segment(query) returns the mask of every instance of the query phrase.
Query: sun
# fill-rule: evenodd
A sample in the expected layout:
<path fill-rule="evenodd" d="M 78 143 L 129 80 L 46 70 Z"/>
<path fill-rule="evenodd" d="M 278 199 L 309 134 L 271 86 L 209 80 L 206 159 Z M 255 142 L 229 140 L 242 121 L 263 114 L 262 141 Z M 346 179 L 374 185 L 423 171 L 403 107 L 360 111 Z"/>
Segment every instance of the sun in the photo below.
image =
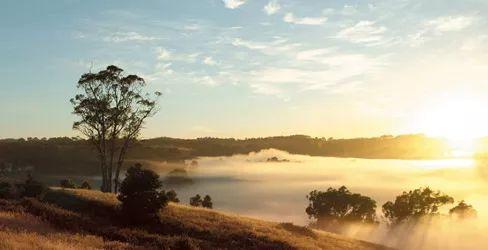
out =
<path fill-rule="evenodd" d="M 478 99 L 473 96 L 460 96 L 454 97 L 445 97 L 431 103 L 417 113 L 418 118 L 414 119 L 416 129 L 430 136 L 441 137 L 447 140 L 452 150 L 453 156 L 468 156 L 473 154 L 476 149 L 476 142 L 478 138 L 488 135 L 488 117 L 487 104 Z"/>

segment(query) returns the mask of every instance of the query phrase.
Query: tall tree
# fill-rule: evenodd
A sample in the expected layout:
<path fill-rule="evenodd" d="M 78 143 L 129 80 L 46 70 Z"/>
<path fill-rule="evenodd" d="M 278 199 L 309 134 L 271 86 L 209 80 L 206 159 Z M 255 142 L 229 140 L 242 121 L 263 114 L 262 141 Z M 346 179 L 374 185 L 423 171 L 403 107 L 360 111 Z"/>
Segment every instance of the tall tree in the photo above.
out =
<path fill-rule="evenodd" d="M 96 149 L 98 154 L 102 179 L 101 191 L 105 192 L 118 191 L 119 185 L 119 176 L 127 151 L 131 144 L 138 137 L 146 119 L 154 115 L 157 111 L 157 101 L 161 93 L 157 92 L 151 94 L 145 91 L 146 84 L 143 78 L 136 75 L 125 75 L 121 68 L 112 65 L 97 73 L 84 73 L 78 81 L 77 87 L 79 91 L 71 101 L 74 107 L 73 113 L 80 118 L 73 123 L 73 128 L 79 131 L 89 139 Z"/>

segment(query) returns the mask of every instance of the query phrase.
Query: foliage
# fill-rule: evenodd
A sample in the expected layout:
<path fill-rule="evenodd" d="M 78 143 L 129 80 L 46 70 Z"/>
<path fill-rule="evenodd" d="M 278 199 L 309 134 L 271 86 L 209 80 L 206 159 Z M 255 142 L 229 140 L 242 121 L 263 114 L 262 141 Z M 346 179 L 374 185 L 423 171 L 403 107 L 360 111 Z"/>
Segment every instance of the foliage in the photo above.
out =
<path fill-rule="evenodd" d="M 90 190 L 92 189 L 91 186 L 88 181 L 85 180 L 85 182 L 84 180 L 80 186 L 80 189 L 85 189 Z"/>
<path fill-rule="evenodd" d="M 121 184 L 120 191 L 118 198 L 122 203 L 122 212 L 129 222 L 134 223 L 139 223 L 149 221 L 155 218 L 159 210 L 163 207 L 167 205 L 168 199 L 165 193 L 158 191 L 162 184 L 159 180 L 159 175 L 154 172 L 154 171 L 142 168 L 141 164 L 136 164 L 136 165 L 128 169 L 125 178 Z"/>
<path fill-rule="evenodd" d="M 43 195 L 47 189 L 47 187 L 42 183 L 33 179 L 33 177 L 29 174 L 25 182 L 22 186 L 23 187 L 23 191 L 22 195 L 26 197 L 39 197 Z"/>
<path fill-rule="evenodd" d="M 394 202 L 389 201 L 384 204 L 382 208 L 385 218 L 392 224 L 397 224 L 410 219 L 415 219 L 423 216 L 437 214 L 441 206 L 454 202 L 453 198 L 438 191 L 434 191 L 428 187 L 426 188 L 420 188 L 407 192 L 403 192 L 401 195 L 397 196 Z"/>
<path fill-rule="evenodd" d="M 180 201 L 177 197 L 177 193 L 173 190 L 169 190 L 171 191 L 166 192 L 166 195 L 168 199 L 168 201 L 176 203 L 180 202 Z"/>
<path fill-rule="evenodd" d="M 200 195 L 198 194 L 195 196 L 190 198 L 190 205 L 193 206 L 197 207 L 202 206 L 202 202 L 203 202 Z"/>
<path fill-rule="evenodd" d="M 376 208 L 376 202 L 369 197 L 356 193 L 351 193 L 344 185 L 338 189 L 330 188 L 324 192 L 315 190 L 311 192 L 307 197 L 309 201 L 309 205 L 306 209 L 306 213 L 312 218 L 316 219 L 319 226 L 324 226 L 329 225 L 332 223 L 357 222 L 368 223 L 372 223 L 376 222 L 375 210 Z"/>
<path fill-rule="evenodd" d="M 206 195 L 203 200 L 202 203 L 202 205 L 203 207 L 212 209 L 213 208 L 213 204 L 210 196 L 208 195 Z"/>
<path fill-rule="evenodd" d="M 449 210 L 449 214 L 452 216 L 455 216 L 460 219 L 465 219 L 476 218 L 477 216 L 477 212 L 473 207 L 472 205 L 465 203 L 464 199 L 463 201 L 459 202 L 459 204 Z"/>
<path fill-rule="evenodd" d="M 246 154 L 264 149 L 273 148 L 286 151 L 293 154 L 305 154 L 315 156 L 328 156 L 366 158 L 413 158 L 422 159 L 446 156 L 449 149 L 442 140 L 418 135 L 402 135 L 393 137 L 384 136 L 371 138 L 337 139 L 318 138 L 306 136 L 283 136 L 260 138 L 237 139 L 229 138 L 225 139 L 216 138 L 181 139 L 164 137 L 133 141 L 127 154 L 127 159 L 137 159 L 171 161 L 179 161 L 195 159 L 200 156 L 228 156 L 236 154 Z M 99 156 L 93 153 L 93 146 L 89 140 L 78 138 L 58 137 L 52 138 L 0 139 L 0 173 L 2 168 L 2 160 L 6 165 L 13 164 L 15 168 L 33 165 L 37 174 L 86 175 L 100 175 Z M 62 165 L 63 169 L 58 168 Z"/>
<path fill-rule="evenodd" d="M 12 189 L 13 189 L 12 185 L 8 182 L 0 182 L 0 199 L 10 199 L 12 196 Z"/>
<path fill-rule="evenodd" d="M 161 95 L 157 91 L 152 98 L 149 93 L 144 92 L 145 83 L 144 79 L 136 75 L 124 75 L 123 70 L 112 65 L 97 73 L 84 73 L 78 81 L 77 87 L 81 91 L 71 99 L 74 109 L 73 113 L 79 117 L 78 121 L 74 122 L 73 127 L 87 137 L 96 149 L 99 157 L 102 179 L 102 191 L 107 192 L 112 191 L 112 181 L 114 184 L 114 192 L 118 192 L 118 178 L 128 147 L 138 136 L 145 120 L 156 113 L 156 99 Z"/>
<path fill-rule="evenodd" d="M 73 189 L 77 187 L 76 186 L 72 181 L 71 179 L 64 179 L 60 181 L 60 186 L 63 188 L 69 188 Z"/>

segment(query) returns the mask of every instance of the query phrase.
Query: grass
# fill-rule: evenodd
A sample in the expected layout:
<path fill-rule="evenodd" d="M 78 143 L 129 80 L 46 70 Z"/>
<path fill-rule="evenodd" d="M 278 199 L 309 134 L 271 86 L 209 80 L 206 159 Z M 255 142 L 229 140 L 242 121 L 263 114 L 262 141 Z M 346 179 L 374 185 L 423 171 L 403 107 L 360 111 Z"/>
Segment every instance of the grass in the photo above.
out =
<path fill-rule="evenodd" d="M 62 228 L 65 221 L 72 221 L 68 218 L 75 218 L 76 231 L 87 231 L 96 235 L 101 235 L 105 238 L 129 243 L 136 246 L 154 247 L 181 246 L 187 246 L 206 249 L 215 248 L 240 249 L 388 249 L 381 246 L 340 236 L 335 234 L 318 231 L 288 223 L 280 223 L 264 221 L 208 209 L 191 207 L 186 205 L 171 203 L 159 213 L 160 221 L 152 225 L 145 225 L 139 228 L 130 228 L 118 223 L 117 216 L 117 207 L 120 203 L 113 194 L 102 193 L 97 191 L 52 188 L 45 196 L 45 201 L 56 206 L 48 205 L 30 200 L 30 205 L 24 204 L 24 207 L 30 207 L 30 212 L 46 218 Z M 91 223 L 95 223 L 100 229 L 102 224 L 107 230 L 93 230 Z M 143 244 L 148 242 L 159 242 L 153 246 Z M 71 222 L 64 228 L 68 229 L 73 227 Z M 85 218 L 88 213 L 90 219 Z M 42 214 L 51 211 L 48 215 Z M 59 219 L 55 223 L 57 215 Z"/>
<path fill-rule="evenodd" d="M 75 234 L 58 229 L 34 216 L 16 209 L 11 210 L 7 209 L 3 206 L 4 210 L 0 211 L 0 249 L 87 249 L 134 249 L 130 244 L 114 241 L 105 241 L 102 237 L 86 234 Z"/>

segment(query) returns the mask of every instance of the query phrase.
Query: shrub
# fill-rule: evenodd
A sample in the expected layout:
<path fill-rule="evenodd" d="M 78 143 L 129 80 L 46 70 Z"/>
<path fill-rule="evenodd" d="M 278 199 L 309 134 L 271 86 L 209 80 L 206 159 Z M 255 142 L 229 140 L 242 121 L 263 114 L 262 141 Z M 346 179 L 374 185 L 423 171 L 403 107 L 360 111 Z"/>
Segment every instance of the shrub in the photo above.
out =
<path fill-rule="evenodd" d="M 0 182 L 0 198 L 3 199 L 8 199 L 12 198 L 12 185 L 10 183 L 6 182 Z"/>
<path fill-rule="evenodd" d="M 458 205 L 454 207 L 449 210 L 449 214 L 452 216 L 454 216 L 460 219 L 465 219 L 476 218 L 477 216 L 477 212 L 473 207 L 473 206 L 468 204 L 463 201 L 460 201 Z"/>
<path fill-rule="evenodd" d="M 86 181 L 83 181 L 79 188 L 81 189 L 85 189 L 90 190 L 92 189 L 91 186 L 88 181 L 84 180 Z"/>
<path fill-rule="evenodd" d="M 60 181 L 60 187 L 65 188 L 75 189 L 76 187 L 76 186 L 72 181 L 71 179 L 64 179 Z"/>
<path fill-rule="evenodd" d="M 389 201 L 384 204 L 382 208 L 385 217 L 389 220 L 390 224 L 397 224 L 410 219 L 416 219 L 423 216 L 437 214 L 439 207 L 454 202 L 453 198 L 438 191 L 433 191 L 428 187 L 426 188 L 420 188 L 407 192 L 403 192 L 401 195 L 397 196 L 394 202 Z"/>
<path fill-rule="evenodd" d="M 160 209 L 167 205 L 168 199 L 165 193 L 158 191 L 162 184 L 159 180 L 159 175 L 154 172 L 154 171 L 142 168 L 141 164 L 136 164 L 135 166 L 131 167 L 127 170 L 125 179 L 122 181 L 118 198 L 122 202 L 121 209 L 123 214 L 127 219 L 128 222 L 133 223 L 142 223 L 149 222 L 157 217 L 157 214 Z"/>
<path fill-rule="evenodd" d="M 203 207 L 212 209 L 213 208 L 213 204 L 210 196 L 208 195 L 206 195 L 203 200 L 202 203 L 202 205 Z"/>
<path fill-rule="evenodd" d="M 317 225 L 323 227 L 331 226 L 333 224 L 349 222 L 372 223 L 376 223 L 376 216 L 375 212 L 376 206 L 376 202 L 369 197 L 355 193 L 351 193 L 344 185 L 338 189 L 330 188 L 326 192 L 314 190 L 307 197 L 309 201 L 309 205 L 306 209 L 306 213 L 312 218 L 317 219 Z"/>
<path fill-rule="evenodd" d="M 171 191 L 166 192 L 166 195 L 168 199 L 168 201 L 177 203 L 181 201 L 177 198 L 177 193 L 173 190 L 169 190 Z"/>
<path fill-rule="evenodd" d="M 201 206 L 203 201 L 202 200 L 200 195 L 198 194 L 195 196 L 190 198 L 190 205 L 193 206 L 197 207 Z"/>
<path fill-rule="evenodd" d="M 26 197 L 39 197 L 43 194 L 44 194 L 47 189 L 44 184 L 38 181 L 34 180 L 32 176 L 29 174 L 24 184 L 22 185 L 23 189 L 22 195 Z"/>

